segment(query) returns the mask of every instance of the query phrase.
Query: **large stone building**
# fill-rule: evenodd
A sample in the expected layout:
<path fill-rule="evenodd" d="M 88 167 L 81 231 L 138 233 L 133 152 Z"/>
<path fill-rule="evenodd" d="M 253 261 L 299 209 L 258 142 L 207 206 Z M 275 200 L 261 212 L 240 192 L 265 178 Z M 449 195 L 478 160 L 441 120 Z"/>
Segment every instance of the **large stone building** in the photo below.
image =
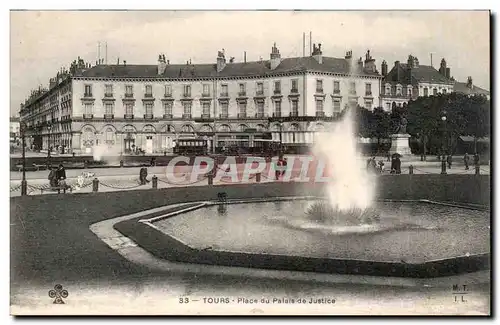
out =
<path fill-rule="evenodd" d="M 409 55 L 407 63 L 395 62 L 393 67 L 388 73 L 388 67 L 386 61 L 382 62 L 381 72 L 383 76 L 381 94 L 380 93 L 381 105 L 385 111 L 390 111 L 393 106 L 402 106 L 408 103 L 409 100 L 413 100 L 420 96 L 426 96 L 435 95 L 439 93 L 448 93 L 453 92 L 455 82 L 450 75 L 450 69 L 443 57 L 438 71 L 433 66 L 420 65 L 417 57 Z"/>
<path fill-rule="evenodd" d="M 315 45 L 310 57 L 282 58 L 276 44 L 272 48 L 269 59 L 255 62 L 234 62 L 233 58 L 227 61 L 225 51 L 219 51 L 215 62 L 206 64 L 171 64 L 164 55 L 159 55 L 157 65 L 131 65 L 124 62 L 113 65 L 99 64 L 92 66 L 79 59 L 73 62 L 69 71 L 61 71 L 50 83 L 49 88 L 36 90 L 21 107 L 21 119 L 27 123 L 27 138 L 39 148 L 63 146 L 70 152 L 91 153 L 95 146 L 103 145 L 111 152 L 125 152 L 139 147 L 148 153 L 170 152 L 177 140 L 187 138 L 202 138 L 207 140 L 209 149 L 225 146 L 228 141 L 240 142 L 242 146 L 254 147 L 261 141 L 271 139 L 289 146 L 304 146 L 314 141 L 314 134 L 336 121 L 341 111 L 349 104 L 357 104 L 370 109 L 379 105 L 380 86 L 382 77 L 376 69 L 375 62 L 368 51 L 364 61 L 354 59 L 350 50 L 342 59 L 322 56 L 321 44 Z"/>
<path fill-rule="evenodd" d="M 10 142 L 16 142 L 20 137 L 20 122 L 19 117 L 10 117 Z"/>

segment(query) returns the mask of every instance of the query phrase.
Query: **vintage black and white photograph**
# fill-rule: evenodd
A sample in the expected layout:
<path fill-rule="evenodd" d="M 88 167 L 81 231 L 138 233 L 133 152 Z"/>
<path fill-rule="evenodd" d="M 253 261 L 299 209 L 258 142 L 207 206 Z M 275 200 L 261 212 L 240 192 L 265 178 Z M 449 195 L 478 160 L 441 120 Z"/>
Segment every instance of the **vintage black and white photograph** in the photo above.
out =
<path fill-rule="evenodd" d="M 437 11 L 232 10 L 71 10 L 10 10 L 10 20 L 10 200 L 10 314 L 16 316 L 43 315 L 198 315 L 463 316 L 491 316 L 491 96 L 490 10 Z"/>

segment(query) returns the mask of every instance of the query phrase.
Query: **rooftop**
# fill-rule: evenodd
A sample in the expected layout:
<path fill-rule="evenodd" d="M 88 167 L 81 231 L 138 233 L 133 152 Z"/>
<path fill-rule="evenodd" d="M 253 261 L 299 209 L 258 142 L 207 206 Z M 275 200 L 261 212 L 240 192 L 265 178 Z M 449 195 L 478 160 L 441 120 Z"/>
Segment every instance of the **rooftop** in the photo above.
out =
<path fill-rule="evenodd" d="M 397 75 L 397 71 L 398 67 L 394 67 L 387 76 L 384 81 L 391 82 L 398 82 L 407 84 L 411 76 L 411 82 L 442 83 L 448 83 L 450 84 L 454 82 L 443 75 L 437 70 L 434 67 L 426 65 L 419 65 L 410 69 L 406 63 L 399 63 L 399 81 Z"/>
<path fill-rule="evenodd" d="M 224 69 L 217 74 L 217 64 L 167 64 L 164 73 L 159 76 L 157 65 L 97 65 L 81 73 L 80 76 L 89 77 L 126 77 L 135 78 L 146 77 L 150 78 L 154 77 L 163 78 L 186 78 L 229 77 L 236 76 L 241 77 L 273 75 L 277 73 L 288 73 L 308 71 L 323 72 L 329 72 L 343 74 L 349 74 L 349 61 L 343 58 L 323 57 L 321 65 L 314 57 L 283 58 L 279 64 L 273 71 L 270 67 L 270 60 L 248 62 L 226 63 Z M 361 71 L 356 71 L 357 74 L 372 76 L 380 76 L 379 72 L 373 72 L 366 70 Z"/>
<path fill-rule="evenodd" d="M 490 92 L 489 91 L 474 85 L 471 85 L 466 82 L 455 82 L 454 87 L 454 91 L 457 92 L 469 95 L 478 94 L 490 96 Z"/>

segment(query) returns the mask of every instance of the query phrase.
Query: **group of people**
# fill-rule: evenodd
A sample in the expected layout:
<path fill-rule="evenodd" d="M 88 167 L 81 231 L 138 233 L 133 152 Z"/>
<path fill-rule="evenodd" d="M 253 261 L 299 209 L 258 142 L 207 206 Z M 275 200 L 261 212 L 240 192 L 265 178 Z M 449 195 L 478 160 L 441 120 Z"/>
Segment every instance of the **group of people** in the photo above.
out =
<path fill-rule="evenodd" d="M 469 164 L 470 158 L 467 152 L 466 152 L 463 158 L 465 169 L 465 170 L 469 170 Z M 478 166 L 479 164 L 479 156 L 476 152 L 473 156 L 473 161 L 475 166 Z M 450 163 L 450 167 L 451 169 L 451 165 Z"/>
<path fill-rule="evenodd" d="M 66 172 L 64 167 L 61 163 L 58 168 L 51 168 L 48 177 L 49 182 L 51 189 L 57 190 L 59 194 L 61 189 L 62 190 L 66 193 L 66 190 L 70 188 L 70 186 L 66 184 Z"/>
<path fill-rule="evenodd" d="M 385 163 L 381 160 L 377 162 L 375 157 L 373 157 L 368 159 L 366 168 L 367 168 L 368 171 L 375 173 L 383 173 L 384 171 L 384 169 Z"/>

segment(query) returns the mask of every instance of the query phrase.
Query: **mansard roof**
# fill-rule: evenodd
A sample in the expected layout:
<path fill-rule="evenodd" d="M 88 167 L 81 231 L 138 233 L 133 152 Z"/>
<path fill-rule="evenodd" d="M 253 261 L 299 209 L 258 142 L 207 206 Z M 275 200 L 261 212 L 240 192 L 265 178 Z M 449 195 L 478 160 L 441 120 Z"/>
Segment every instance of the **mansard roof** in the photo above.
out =
<path fill-rule="evenodd" d="M 167 64 L 163 74 L 158 75 L 157 65 L 97 65 L 81 73 L 79 76 L 88 77 L 117 78 L 188 78 L 227 77 L 240 77 L 263 76 L 285 73 L 297 73 L 307 71 L 336 73 L 341 74 L 349 74 L 349 61 L 343 58 L 323 57 L 321 65 L 314 57 L 296 57 L 294 58 L 284 58 L 275 70 L 271 70 L 269 61 L 264 60 L 262 61 L 227 63 L 222 71 L 217 73 L 217 64 Z M 365 70 L 354 72 L 360 75 L 380 77 L 379 73 Z"/>
<path fill-rule="evenodd" d="M 468 95 L 474 95 L 479 94 L 489 96 L 490 92 L 489 91 L 477 86 L 473 85 L 472 86 L 472 87 L 465 82 L 455 82 L 454 87 L 454 91 Z"/>
<path fill-rule="evenodd" d="M 406 63 L 400 63 L 399 66 L 395 66 L 388 74 L 384 79 L 384 82 L 395 83 L 407 84 L 409 83 L 413 84 L 418 83 L 433 83 L 452 84 L 453 82 L 451 79 L 447 78 L 438 71 L 434 67 L 425 65 L 419 65 L 410 69 Z M 398 76 L 398 68 L 399 70 L 399 79 Z"/>

